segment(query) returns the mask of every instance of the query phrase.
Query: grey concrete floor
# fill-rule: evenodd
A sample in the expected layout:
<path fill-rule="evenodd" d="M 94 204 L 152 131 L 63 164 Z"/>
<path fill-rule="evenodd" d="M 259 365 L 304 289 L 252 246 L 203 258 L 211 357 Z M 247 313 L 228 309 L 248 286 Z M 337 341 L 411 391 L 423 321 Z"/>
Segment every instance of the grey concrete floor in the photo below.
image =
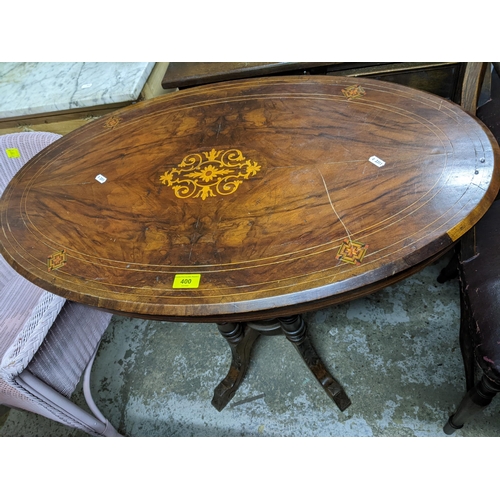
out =
<path fill-rule="evenodd" d="M 212 391 L 226 374 L 230 363 L 230 350 L 213 324 L 162 323 L 114 316 L 101 345 L 92 374 L 94 397 L 102 412 L 120 432 L 130 436 L 391 436 L 444 437 L 442 427 L 464 393 L 464 375 L 458 342 L 459 320 L 458 281 L 438 284 L 436 278 L 448 257 L 405 280 L 359 300 L 306 314 L 310 335 L 326 365 L 342 384 L 352 401 L 352 405 L 341 413 L 322 390 L 292 346 L 283 336 L 262 337 L 255 346 L 249 372 L 231 403 L 220 413 L 211 406 Z M 7 416 L 0 417 L 0 436 L 85 436 L 79 431 L 70 429 L 39 416 L 11 409 Z M 499 399 L 454 436 L 500 436 Z M 84 406 L 82 393 L 79 387 L 72 398 Z"/>

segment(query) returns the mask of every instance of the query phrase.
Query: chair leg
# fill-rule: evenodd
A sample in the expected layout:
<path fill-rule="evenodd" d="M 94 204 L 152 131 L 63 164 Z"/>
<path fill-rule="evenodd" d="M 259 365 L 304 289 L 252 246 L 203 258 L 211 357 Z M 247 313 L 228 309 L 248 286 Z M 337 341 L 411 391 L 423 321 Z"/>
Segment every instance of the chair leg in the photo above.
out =
<path fill-rule="evenodd" d="M 448 263 L 441 271 L 437 279 L 438 283 L 444 283 L 450 280 L 454 279 L 458 277 L 458 270 L 459 262 L 456 248 L 453 251 L 453 255 Z"/>
<path fill-rule="evenodd" d="M 91 358 L 84 372 L 83 381 L 83 391 L 84 397 L 89 408 L 96 417 L 102 422 L 109 425 L 108 421 L 100 411 L 94 401 L 92 395 L 90 385 L 91 372 L 97 353 L 100 343 L 99 342 L 92 357 Z"/>
<path fill-rule="evenodd" d="M 474 352 L 475 346 L 473 341 L 474 335 L 475 324 L 463 287 L 463 283 L 461 283 L 460 294 L 460 322 L 459 343 L 464 366 L 466 386 L 466 392 L 470 391 L 474 386 L 476 382 L 476 362 Z"/>
<path fill-rule="evenodd" d="M 111 437 L 117 437 L 121 436 L 109 422 L 110 421 L 103 422 L 93 415 L 77 405 L 58 392 L 41 380 L 31 374 L 29 370 L 25 370 L 15 378 L 16 382 L 25 390 L 40 400 L 46 402 L 50 408 L 50 411 L 59 417 L 54 419 L 71 427 L 75 427 L 84 430 L 90 434 Z M 75 421 L 79 422 L 77 426 L 70 423 Z"/>
<path fill-rule="evenodd" d="M 465 395 L 456 411 L 449 419 L 443 429 L 444 433 L 448 435 L 452 434 L 458 429 L 462 428 L 466 422 L 470 420 L 475 414 L 479 412 L 485 407 L 490 404 L 493 398 L 500 390 L 500 384 L 490 380 L 483 375 L 480 381 Z"/>

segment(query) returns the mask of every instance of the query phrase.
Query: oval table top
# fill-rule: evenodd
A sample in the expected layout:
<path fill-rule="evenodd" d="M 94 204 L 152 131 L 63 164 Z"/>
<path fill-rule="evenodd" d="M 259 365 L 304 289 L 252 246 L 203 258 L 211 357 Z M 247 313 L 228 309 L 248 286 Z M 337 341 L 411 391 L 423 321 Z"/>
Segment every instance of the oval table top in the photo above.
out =
<path fill-rule="evenodd" d="M 456 105 L 437 96 L 394 84 L 366 79 L 303 76 L 252 79 L 204 86 L 141 102 L 94 121 L 60 139 L 29 161 L 9 184 L 0 201 L 2 255 L 18 272 L 39 286 L 64 297 L 121 314 L 157 319 L 191 321 L 218 321 L 261 319 L 311 310 L 366 294 L 407 275 L 442 253 L 478 221 L 492 203 L 499 189 L 498 145 L 487 128 Z"/>

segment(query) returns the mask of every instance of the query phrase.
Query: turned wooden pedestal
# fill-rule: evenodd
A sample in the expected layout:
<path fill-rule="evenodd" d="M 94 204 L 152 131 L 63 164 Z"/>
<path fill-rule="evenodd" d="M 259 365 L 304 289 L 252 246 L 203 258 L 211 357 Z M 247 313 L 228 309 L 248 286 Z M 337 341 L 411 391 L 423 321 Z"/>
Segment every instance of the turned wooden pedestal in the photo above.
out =
<path fill-rule="evenodd" d="M 247 323 L 220 323 L 218 327 L 221 334 L 227 341 L 231 349 L 232 355 L 232 362 L 228 373 L 224 380 L 216 387 L 212 401 L 212 405 L 220 412 L 232 398 L 243 380 L 249 365 L 252 347 L 261 335 L 272 335 L 283 334 L 290 341 L 327 394 L 342 412 L 352 403 L 340 384 L 329 372 L 313 346 L 307 332 L 306 324 L 301 315 L 297 315 L 268 321 L 259 321 Z"/>

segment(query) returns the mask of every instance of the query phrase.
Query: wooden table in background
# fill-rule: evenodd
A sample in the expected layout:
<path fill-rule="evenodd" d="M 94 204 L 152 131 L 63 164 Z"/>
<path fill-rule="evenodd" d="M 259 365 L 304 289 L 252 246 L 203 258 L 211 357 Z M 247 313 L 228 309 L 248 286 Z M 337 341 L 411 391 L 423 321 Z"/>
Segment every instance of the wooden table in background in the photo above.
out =
<path fill-rule="evenodd" d="M 458 106 L 434 95 L 386 82 L 323 76 L 261 78 L 203 86 L 142 102 L 91 123 L 57 141 L 26 164 L 9 185 L 0 201 L 1 253 L 18 272 L 37 285 L 66 298 L 124 315 L 166 321 L 215 322 L 231 347 L 233 358 L 228 375 L 216 389 L 213 404 L 220 410 L 228 403 L 244 376 L 253 342 L 262 334 L 285 333 L 329 395 L 342 410 L 350 404 L 348 396 L 325 367 L 309 341 L 302 313 L 364 296 L 412 274 L 445 253 L 487 211 L 499 188 L 497 143 L 486 128 Z"/>
<path fill-rule="evenodd" d="M 451 100 L 460 104 L 463 77 L 466 69 L 466 63 L 453 62 L 297 62 L 170 62 L 163 76 L 161 86 L 165 89 L 182 89 L 212 83 L 265 76 L 314 75 L 343 76 L 370 78 L 400 84 L 432 93 Z"/>

